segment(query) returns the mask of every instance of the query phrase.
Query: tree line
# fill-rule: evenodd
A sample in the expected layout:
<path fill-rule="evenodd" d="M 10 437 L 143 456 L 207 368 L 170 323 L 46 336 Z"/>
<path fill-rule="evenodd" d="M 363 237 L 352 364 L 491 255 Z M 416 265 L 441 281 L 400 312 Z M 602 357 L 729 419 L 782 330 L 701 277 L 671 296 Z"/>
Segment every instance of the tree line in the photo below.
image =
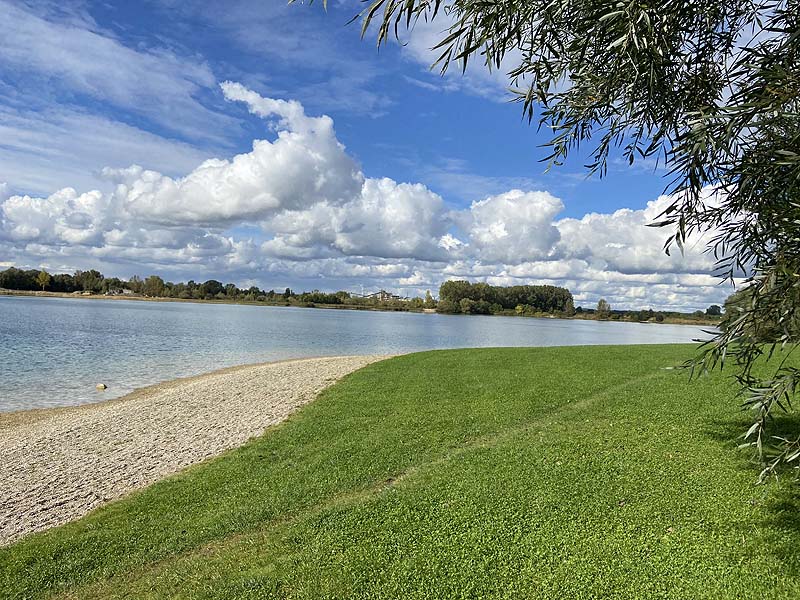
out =
<path fill-rule="evenodd" d="M 600 299 L 595 309 L 578 306 L 575 310 L 575 317 L 580 318 L 592 318 L 598 320 L 602 320 L 662 323 L 666 321 L 675 322 L 685 322 L 714 323 L 719 322 L 722 315 L 722 307 L 715 304 L 710 306 L 705 310 L 697 310 L 690 313 L 684 313 L 677 311 L 655 311 L 651 308 L 645 309 L 614 309 L 606 299 Z"/>
<path fill-rule="evenodd" d="M 569 289 L 550 285 L 494 286 L 484 283 L 473 283 L 463 280 L 443 282 L 439 291 L 438 312 L 456 314 L 498 314 L 512 310 L 518 314 L 546 313 L 571 316 L 575 313 L 573 297 Z"/>
<path fill-rule="evenodd" d="M 114 277 L 106 277 L 97 270 L 77 271 L 73 274 L 51 274 L 42 270 L 25 270 L 12 267 L 0 272 L 0 288 L 18 291 L 43 291 L 61 293 L 84 293 L 113 296 L 126 294 L 156 298 L 250 302 L 259 302 L 305 306 L 324 305 L 336 305 L 356 307 L 377 307 L 390 310 L 420 310 L 424 308 L 435 308 L 436 304 L 429 291 L 424 298 L 412 298 L 407 300 L 366 298 L 355 296 L 345 290 L 331 293 L 316 290 L 298 293 L 289 288 L 281 290 L 265 290 L 255 286 L 240 288 L 231 282 L 226 284 L 213 279 L 202 282 L 189 281 L 176 283 L 165 280 L 156 274 L 143 278 L 134 276 L 127 280 Z"/>

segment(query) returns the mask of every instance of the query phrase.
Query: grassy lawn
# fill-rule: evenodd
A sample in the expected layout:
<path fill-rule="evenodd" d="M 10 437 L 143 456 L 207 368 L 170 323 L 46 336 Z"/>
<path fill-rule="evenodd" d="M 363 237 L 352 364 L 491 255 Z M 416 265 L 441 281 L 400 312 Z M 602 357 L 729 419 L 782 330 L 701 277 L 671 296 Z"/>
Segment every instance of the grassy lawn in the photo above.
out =
<path fill-rule="evenodd" d="M 541 348 L 426 352 L 375 364 L 346 378 L 292 418 L 242 448 L 188 470 L 66 526 L 28 538 L 0 551 L 0 598 L 64 597 L 69 598 L 621 598 L 800 598 L 800 494 L 790 485 L 753 486 L 757 471 L 735 447 L 744 420 L 731 397 L 732 385 L 720 375 L 689 384 L 684 373 L 666 369 L 692 354 L 689 346 Z"/>

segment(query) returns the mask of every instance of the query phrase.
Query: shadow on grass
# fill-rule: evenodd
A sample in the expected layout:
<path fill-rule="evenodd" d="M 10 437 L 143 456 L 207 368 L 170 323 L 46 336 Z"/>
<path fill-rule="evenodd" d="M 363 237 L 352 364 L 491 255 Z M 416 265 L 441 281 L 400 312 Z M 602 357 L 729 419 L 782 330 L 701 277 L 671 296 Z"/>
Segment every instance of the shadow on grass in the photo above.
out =
<path fill-rule="evenodd" d="M 778 472 L 777 479 L 773 478 L 761 485 L 765 486 L 763 508 L 765 512 L 762 524 L 768 533 L 765 538 L 770 551 L 792 576 L 800 576 L 800 481 L 795 470 L 785 469 Z M 706 425 L 705 434 L 711 439 L 738 455 L 738 467 L 752 476 L 752 484 L 756 485 L 762 467 L 753 450 L 749 448 L 737 449 L 743 441 L 743 435 L 752 423 L 747 417 L 745 412 L 735 418 L 711 421 Z M 796 414 L 789 415 L 781 414 L 775 419 L 769 431 L 770 435 L 790 439 L 797 439 L 800 435 L 800 415 Z"/>
<path fill-rule="evenodd" d="M 766 503 L 767 515 L 765 523 L 770 529 L 771 533 L 768 541 L 772 553 L 784 566 L 791 575 L 795 576 L 800 575 L 800 486 L 795 482 L 785 482 L 780 485 L 774 483 L 776 489 L 772 490 Z"/>

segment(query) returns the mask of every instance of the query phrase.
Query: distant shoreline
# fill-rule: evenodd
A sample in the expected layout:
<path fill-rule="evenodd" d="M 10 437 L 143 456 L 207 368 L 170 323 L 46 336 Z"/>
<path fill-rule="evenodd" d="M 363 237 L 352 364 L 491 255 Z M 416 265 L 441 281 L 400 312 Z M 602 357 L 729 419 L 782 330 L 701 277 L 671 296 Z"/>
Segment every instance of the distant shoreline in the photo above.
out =
<path fill-rule="evenodd" d="M 436 311 L 432 309 L 395 309 L 356 305 L 322 304 L 307 305 L 285 302 L 252 301 L 242 300 L 224 300 L 216 299 L 153 297 L 138 295 L 112 295 L 20 290 L 11 290 L 0 288 L 0 296 L 17 296 L 101 300 L 129 300 L 133 301 L 208 304 L 240 305 L 270 307 L 313 308 L 366 311 L 432 313 Z"/>
<path fill-rule="evenodd" d="M 51 298 L 64 298 L 94 300 L 127 300 L 149 302 L 165 302 L 206 304 L 301 308 L 382 312 L 405 312 L 421 314 L 444 314 L 467 317 L 478 316 L 505 316 L 525 318 L 536 318 L 570 320 L 584 320 L 626 323 L 683 325 L 716 327 L 720 320 L 680 318 L 666 316 L 660 324 L 654 321 L 636 321 L 625 319 L 597 319 L 589 314 L 577 314 L 569 317 L 552 314 L 534 315 L 503 314 L 491 315 L 471 315 L 439 313 L 434 309 L 396 308 L 373 306 L 337 304 L 303 304 L 282 302 L 206 299 L 193 299 L 158 297 L 150 297 L 138 295 L 112 295 L 20 290 L 11 290 L 0 287 L 0 296 L 40 297 Z"/>

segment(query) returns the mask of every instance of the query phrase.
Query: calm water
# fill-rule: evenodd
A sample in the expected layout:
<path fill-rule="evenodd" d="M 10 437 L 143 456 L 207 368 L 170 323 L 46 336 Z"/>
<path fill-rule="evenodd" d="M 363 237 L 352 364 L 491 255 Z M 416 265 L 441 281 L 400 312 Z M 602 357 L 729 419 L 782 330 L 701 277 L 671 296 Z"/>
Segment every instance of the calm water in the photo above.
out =
<path fill-rule="evenodd" d="M 138 387 L 234 365 L 297 357 L 348 354 L 387 354 L 440 348 L 606 344 L 677 343 L 705 336 L 700 329 L 686 326 L 504 317 L 465 316 L 180 303 L 155 303 L 138 301 L 0 297 L 0 411 L 80 404 L 120 396 Z M 110 386 L 102 393 L 94 389 L 99 381 Z"/>

